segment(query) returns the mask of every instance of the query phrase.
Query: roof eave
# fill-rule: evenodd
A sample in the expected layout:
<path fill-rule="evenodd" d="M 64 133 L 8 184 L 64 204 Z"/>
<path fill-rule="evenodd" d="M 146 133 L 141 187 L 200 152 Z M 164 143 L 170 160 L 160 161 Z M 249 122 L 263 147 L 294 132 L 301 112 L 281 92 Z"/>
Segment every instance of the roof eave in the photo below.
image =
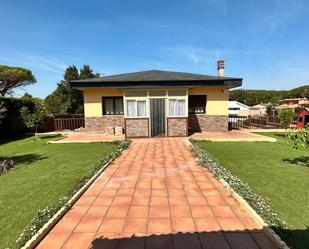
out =
<path fill-rule="evenodd" d="M 228 80 L 220 80 L 198 81 L 199 80 L 191 81 L 149 81 L 145 82 L 141 81 L 114 82 L 91 82 L 71 81 L 70 84 L 74 89 L 93 88 L 156 88 L 160 87 L 169 88 L 192 88 L 204 86 L 224 86 L 229 88 L 233 88 L 238 87 L 242 85 L 242 79 L 230 79 Z"/>

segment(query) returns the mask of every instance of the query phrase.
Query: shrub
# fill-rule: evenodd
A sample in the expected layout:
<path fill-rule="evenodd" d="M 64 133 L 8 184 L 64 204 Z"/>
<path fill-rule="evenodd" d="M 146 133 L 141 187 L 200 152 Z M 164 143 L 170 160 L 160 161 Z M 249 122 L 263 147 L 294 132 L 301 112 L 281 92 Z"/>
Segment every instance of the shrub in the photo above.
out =
<path fill-rule="evenodd" d="M 13 162 L 15 161 L 3 159 L 0 158 L 0 175 L 5 173 L 7 172 L 16 166 L 17 165 Z"/>

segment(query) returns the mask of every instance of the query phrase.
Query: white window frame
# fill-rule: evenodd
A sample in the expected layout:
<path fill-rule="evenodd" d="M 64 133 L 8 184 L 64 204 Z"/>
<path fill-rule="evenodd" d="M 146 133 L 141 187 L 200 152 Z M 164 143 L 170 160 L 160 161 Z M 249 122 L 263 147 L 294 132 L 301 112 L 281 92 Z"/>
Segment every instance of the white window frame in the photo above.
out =
<path fill-rule="evenodd" d="M 171 117 L 188 117 L 188 89 L 177 89 L 178 90 L 182 90 L 186 92 L 186 96 L 169 96 L 169 91 L 174 90 L 176 89 L 168 89 L 161 88 L 163 89 L 142 89 L 136 90 L 136 89 L 133 91 L 145 91 L 147 92 L 147 96 L 128 96 L 127 97 L 126 92 L 130 92 L 130 90 L 124 90 L 124 95 L 123 93 L 124 99 L 124 117 L 127 118 L 150 118 L 150 99 L 153 98 L 163 98 L 167 101 L 164 102 L 166 103 L 165 108 L 166 118 Z M 136 112 L 137 110 L 137 101 L 146 101 L 146 116 L 128 116 L 127 113 L 127 100 L 135 100 L 136 102 Z M 173 116 L 169 115 L 169 100 L 171 99 L 184 100 L 185 102 L 185 111 L 184 115 L 180 116 Z M 166 94 L 165 96 L 150 96 L 150 91 L 152 91 L 153 90 L 164 90 Z"/>
<path fill-rule="evenodd" d="M 147 118 L 149 117 L 149 113 L 148 108 L 149 110 L 148 92 L 147 90 L 142 90 L 142 89 L 139 91 L 145 91 L 147 92 L 147 96 L 141 96 L 143 97 L 135 96 L 126 96 L 126 91 L 124 91 L 124 117 L 127 118 Z M 137 116 L 137 102 L 140 101 L 146 101 L 146 116 Z M 134 116 L 128 116 L 127 109 L 127 102 L 128 100 L 135 101 L 136 115 Z M 139 90 L 135 90 L 133 91 L 137 91 Z"/>

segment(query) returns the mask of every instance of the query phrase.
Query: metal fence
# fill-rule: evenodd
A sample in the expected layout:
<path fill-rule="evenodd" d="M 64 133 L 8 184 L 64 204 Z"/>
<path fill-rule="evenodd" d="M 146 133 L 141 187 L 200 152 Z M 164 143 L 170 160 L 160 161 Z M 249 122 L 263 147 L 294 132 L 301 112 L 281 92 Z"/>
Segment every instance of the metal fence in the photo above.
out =
<path fill-rule="evenodd" d="M 273 129 L 284 128 L 284 126 L 280 123 L 278 118 L 276 117 L 264 117 L 259 118 L 243 116 L 229 116 L 229 130 L 242 128 L 255 129 Z"/>

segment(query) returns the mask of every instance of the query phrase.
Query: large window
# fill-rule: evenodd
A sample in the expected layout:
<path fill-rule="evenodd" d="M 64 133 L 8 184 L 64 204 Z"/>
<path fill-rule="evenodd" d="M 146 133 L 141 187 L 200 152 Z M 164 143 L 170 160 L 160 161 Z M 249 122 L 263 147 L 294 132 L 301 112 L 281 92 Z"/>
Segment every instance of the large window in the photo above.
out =
<path fill-rule="evenodd" d="M 185 116 L 185 109 L 186 111 L 185 104 L 185 99 L 169 99 L 169 116 Z"/>
<path fill-rule="evenodd" d="M 146 100 L 128 100 L 126 101 L 127 111 L 127 116 L 130 117 L 143 117 L 147 116 L 146 109 Z"/>
<path fill-rule="evenodd" d="M 189 113 L 192 114 L 198 114 L 205 113 L 205 109 L 206 105 L 207 97 L 206 95 L 189 95 Z"/>
<path fill-rule="evenodd" d="M 103 115 L 122 115 L 124 114 L 123 101 L 123 97 L 104 97 L 102 98 L 103 108 Z"/>

